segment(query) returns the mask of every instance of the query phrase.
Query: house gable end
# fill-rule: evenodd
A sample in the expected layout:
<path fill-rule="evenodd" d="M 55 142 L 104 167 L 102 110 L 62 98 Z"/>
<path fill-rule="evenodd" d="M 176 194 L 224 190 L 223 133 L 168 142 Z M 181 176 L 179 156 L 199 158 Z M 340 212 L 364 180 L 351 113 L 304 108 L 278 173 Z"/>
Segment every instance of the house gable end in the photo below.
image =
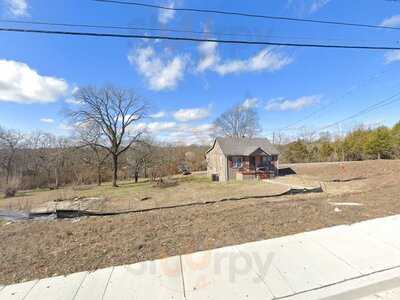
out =
<path fill-rule="evenodd" d="M 258 148 L 254 151 L 249 154 L 249 156 L 254 155 L 271 155 L 265 151 L 260 147 Z"/>
<path fill-rule="evenodd" d="M 208 152 L 211 152 L 214 148 L 217 142 L 217 141 L 215 138 L 212 145 L 205 153 L 206 155 L 210 153 Z"/>

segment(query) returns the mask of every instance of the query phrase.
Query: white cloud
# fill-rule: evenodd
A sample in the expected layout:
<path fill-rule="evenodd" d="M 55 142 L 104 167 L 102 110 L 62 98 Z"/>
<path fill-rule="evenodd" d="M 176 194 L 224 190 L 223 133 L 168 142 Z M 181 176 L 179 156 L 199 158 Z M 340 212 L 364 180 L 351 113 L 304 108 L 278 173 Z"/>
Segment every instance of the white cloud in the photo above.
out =
<path fill-rule="evenodd" d="M 141 122 L 143 123 L 138 123 L 132 124 L 129 128 L 131 132 L 136 132 L 143 131 L 151 133 L 156 134 L 163 132 L 170 131 L 174 130 L 177 126 L 178 125 L 174 122 L 155 122 L 147 123 Z"/>
<path fill-rule="evenodd" d="M 163 139 L 169 142 L 188 145 L 193 144 L 203 144 L 203 145 L 211 143 L 212 134 L 214 130 L 213 124 L 206 123 L 201 125 L 193 126 L 189 126 L 188 124 L 184 124 L 178 125 L 176 129 L 172 132 L 168 133 Z"/>
<path fill-rule="evenodd" d="M 71 97 L 65 99 L 65 102 L 69 104 L 76 105 L 81 105 L 82 103 L 83 102 L 75 97 L 75 96 L 78 92 L 79 91 L 79 87 L 75 86 L 76 87 L 73 87 L 70 94 L 71 94 Z"/>
<path fill-rule="evenodd" d="M 174 118 L 179 121 L 184 122 L 199 120 L 204 119 L 210 116 L 210 109 L 208 108 L 195 108 L 191 109 L 181 109 L 173 113 Z"/>
<path fill-rule="evenodd" d="M 159 9 L 158 21 L 162 24 L 165 25 L 175 17 L 175 12 L 174 10 L 164 9 Z M 167 7 L 172 9 L 175 7 L 175 3 L 174 1 L 170 1 L 167 6 Z"/>
<path fill-rule="evenodd" d="M 328 4 L 331 0 L 314 0 L 314 1 L 311 6 L 310 9 L 310 13 L 314 13 L 318 11 Z"/>
<path fill-rule="evenodd" d="M 129 124 L 128 131 L 131 133 L 146 132 L 148 131 L 147 124 L 145 123 L 134 123 L 130 125 Z"/>
<path fill-rule="evenodd" d="M 44 123 L 54 123 L 54 119 L 50 118 L 41 118 L 40 121 Z"/>
<path fill-rule="evenodd" d="M 214 129 L 214 125 L 212 124 L 205 124 L 197 126 L 196 126 L 191 129 L 192 132 L 195 133 L 202 133 L 206 132 L 208 133 L 209 131 Z"/>
<path fill-rule="evenodd" d="M 175 122 L 154 122 L 147 124 L 147 129 L 152 132 L 160 132 L 167 131 L 175 129 L 177 125 L 176 124 Z"/>
<path fill-rule="evenodd" d="M 217 51 L 218 43 L 212 42 L 203 42 L 199 45 L 198 49 L 202 57 L 199 62 L 197 66 L 197 71 L 202 72 L 213 67 L 213 66 L 217 65 L 220 59 L 217 53 Z"/>
<path fill-rule="evenodd" d="M 66 131 L 70 131 L 75 129 L 74 126 L 68 125 L 70 124 L 62 123 L 60 124 L 59 125 L 59 129 Z"/>
<path fill-rule="evenodd" d="M 318 95 L 314 95 L 312 96 L 305 96 L 292 100 L 285 99 L 283 98 L 271 99 L 267 104 L 265 108 L 266 110 L 271 111 L 279 111 L 296 110 L 300 110 L 306 107 L 308 107 L 319 103 L 322 96 Z"/>
<path fill-rule="evenodd" d="M 184 72 L 186 68 L 188 57 L 183 55 L 178 55 L 167 61 L 163 61 L 163 58 L 158 57 L 153 47 L 149 46 L 147 47 L 137 48 L 128 55 L 129 62 L 137 67 L 138 71 L 147 79 L 150 89 L 158 91 L 169 89 L 174 89 L 179 81 L 183 78 Z"/>
<path fill-rule="evenodd" d="M 254 56 L 246 60 L 236 60 L 228 61 L 224 63 L 217 66 L 216 70 L 220 75 L 224 75 L 232 73 L 254 72 L 258 71 L 267 70 L 272 72 L 279 70 L 292 62 L 292 59 L 281 54 L 273 52 L 271 49 L 264 49 Z"/>
<path fill-rule="evenodd" d="M 155 119 L 162 118 L 166 116 L 166 112 L 165 111 L 161 111 L 154 114 L 151 114 L 150 117 L 151 118 Z"/>
<path fill-rule="evenodd" d="M 68 98 L 64 100 L 66 101 L 65 102 L 69 104 L 75 105 L 79 105 L 83 103 L 79 100 L 75 98 Z"/>
<path fill-rule="evenodd" d="M 154 135 L 157 139 L 172 143 L 187 144 L 208 144 L 211 138 L 211 134 L 214 128 L 212 124 L 204 124 L 192 126 L 186 123 L 164 122 L 156 122 L 146 123 L 142 122 L 142 123 L 135 124 L 130 127 L 130 132 L 134 134 L 140 131 L 143 131 Z"/>
<path fill-rule="evenodd" d="M 398 61 L 400 61 L 400 50 L 392 50 L 394 51 L 387 52 L 385 55 L 385 63 L 388 64 Z"/>
<path fill-rule="evenodd" d="M 209 42 L 200 43 L 199 50 L 201 57 L 197 66 L 197 71 L 202 72 L 206 70 L 212 70 L 223 76 L 228 74 L 263 71 L 268 71 L 273 72 L 281 69 L 292 62 L 292 58 L 288 57 L 283 54 L 273 50 L 270 48 L 265 48 L 250 58 L 241 60 L 241 59 L 222 61 L 218 53 L 217 43 Z"/>
<path fill-rule="evenodd" d="M 45 103 L 54 102 L 68 91 L 68 85 L 66 81 L 58 78 L 40 75 L 38 72 L 30 68 L 27 64 L 9 60 L 0 60 L 0 101 L 6 101 L 20 103 Z"/>
<path fill-rule="evenodd" d="M 245 109 L 248 109 L 257 107 L 259 104 L 259 99 L 257 98 L 248 98 L 242 103 L 242 107 Z"/>
<path fill-rule="evenodd" d="M 400 26 L 400 15 L 397 15 L 390 17 L 382 21 L 380 25 L 381 26 L 393 27 Z"/>
<path fill-rule="evenodd" d="M 70 123 L 62 122 L 58 125 L 59 129 L 66 131 L 78 130 L 80 128 L 87 128 L 90 126 L 91 122 L 80 122 Z"/>
<path fill-rule="evenodd" d="M 19 17 L 28 15 L 28 5 L 27 0 L 5 0 L 5 2 L 7 6 L 7 8 L 10 14 L 14 16 Z"/>

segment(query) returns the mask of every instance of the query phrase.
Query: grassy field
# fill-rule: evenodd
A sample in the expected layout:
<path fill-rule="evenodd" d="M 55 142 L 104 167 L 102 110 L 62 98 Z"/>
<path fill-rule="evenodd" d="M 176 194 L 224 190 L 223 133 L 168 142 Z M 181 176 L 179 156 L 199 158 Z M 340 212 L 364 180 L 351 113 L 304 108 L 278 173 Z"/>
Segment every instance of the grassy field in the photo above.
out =
<path fill-rule="evenodd" d="M 138 183 L 128 182 L 120 182 L 118 188 L 112 187 L 110 183 L 106 183 L 101 186 L 86 186 L 68 187 L 55 190 L 39 190 L 23 191 L 17 194 L 17 197 L 0 200 L 0 209 L 12 210 L 35 211 L 43 211 L 72 205 L 76 208 L 80 208 L 98 211 L 117 211 L 158 207 L 191 203 L 196 202 L 204 202 L 212 200 L 219 200 L 228 197 L 248 197 L 255 196 L 270 195 L 284 192 L 288 188 L 283 185 L 277 185 L 273 183 L 256 181 L 242 182 L 234 181 L 227 183 L 222 183 L 212 182 L 209 178 L 202 174 L 196 174 L 188 176 L 176 176 L 172 179 L 176 182 L 176 185 L 167 187 L 159 187 L 147 180 Z M 97 201 L 86 201 L 86 198 L 94 198 L 101 198 Z"/>
<path fill-rule="evenodd" d="M 17 198 L 0 200 L 1 208 L 13 207 L 18 208 L 20 202 L 28 206 L 37 208 L 58 198 L 101 196 L 109 198 L 103 209 L 119 209 L 161 206 L 188 201 L 199 201 L 244 195 L 250 197 L 244 200 L 158 210 L 117 216 L 93 217 L 69 220 L 46 220 L 0 223 L 0 266 L 0 284 L 14 283 L 39 278 L 131 263 L 231 245 L 276 237 L 342 224 L 347 224 L 367 219 L 386 216 L 400 213 L 400 161 L 381 161 L 345 163 L 325 163 L 289 165 L 297 174 L 278 178 L 270 182 L 235 182 L 223 184 L 210 182 L 207 178 L 198 175 L 178 178 L 178 185 L 166 188 L 154 187 L 150 182 L 132 183 L 123 183 L 120 188 L 114 189 L 107 184 L 101 187 L 91 186 L 77 189 L 68 188 L 56 191 L 24 191 Z M 325 193 L 255 199 L 250 196 L 284 190 L 291 186 L 312 186 L 321 183 L 325 189 Z M 349 206 L 340 203 L 358 203 Z M 141 197 L 151 197 L 141 202 Z"/>
<path fill-rule="evenodd" d="M 143 180 L 138 183 L 128 182 L 120 182 L 120 187 L 116 188 L 112 187 L 110 183 L 105 183 L 101 186 L 92 185 L 88 186 L 73 186 L 52 190 L 40 190 L 20 191 L 15 198 L 0 199 L 0 209 L 35 212 L 52 211 L 63 208 L 84 209 L 94 211 L 113 212 L 118 211 L 154 208 L 198 202 L 216 201 L 229 197 L 236 197 L 240 198 L 266 196 L 282 193 L 290 187 L 315 187 L 322 186 L 327 194 L 339 195 L 344 193 L 357 192 L 380 187 L 397 181 L 396 173 L 400 168 L 400 161 L 386 161 L 385 160 L 343 163 L 320 163 L 287 165 L 296 172 L 296 174 L 277 178 L 268 182 L 256 181 L 248 181 L 244 182 L 234 181 L 223 183 L 213 182 L 203 173 L 194 174 L 189 176 L 173 176 L 176 185 L 162 188 L 147 180 Z M 346 182 L 331 182 L 334 180 L 348 181 Z"/>

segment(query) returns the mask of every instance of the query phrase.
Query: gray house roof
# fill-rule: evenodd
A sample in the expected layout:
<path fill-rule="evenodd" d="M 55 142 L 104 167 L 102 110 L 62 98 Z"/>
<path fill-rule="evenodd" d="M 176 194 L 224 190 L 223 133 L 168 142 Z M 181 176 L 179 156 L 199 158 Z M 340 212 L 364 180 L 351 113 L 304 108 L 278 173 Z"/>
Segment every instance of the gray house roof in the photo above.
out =
<path fill-rule="evenodd" d="M 262 138 L 240 138 L 225 137 L 221 138 L 216 138 L 214 142 L 212 147 L 207 151 L 207 153 L 213 149 L 216 143 L 218 143 L 222 150 L 225 155 L 244 155 L 246 156 L 251 154 L 259 149 L 271 155 L 279 155 L 279 151 L 270 143 L 268 139 Z"/>

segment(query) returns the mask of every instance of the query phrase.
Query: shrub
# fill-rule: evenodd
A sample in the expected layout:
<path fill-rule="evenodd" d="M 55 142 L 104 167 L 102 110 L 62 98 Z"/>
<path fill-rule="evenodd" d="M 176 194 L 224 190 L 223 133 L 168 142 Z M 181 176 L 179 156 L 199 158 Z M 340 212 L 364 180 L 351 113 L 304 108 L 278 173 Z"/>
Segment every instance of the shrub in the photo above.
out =
<path fill-rule="evenodd" d="M 15 197 L 16 193 L 17 193 L 19 188 L 21 184 L 21 180 L 18 178 L 11 178 L 8 183 L 4 183 L 4 187 L 3 189 L 4 193 L 4 197 L 7 198 Z"/>
<path fill-rule="evenodd" d="M 16 195 L 17 189 L 13 188 L 6 188 L 4 192 L 4 197 L 6 198 L 10 198 L 15 196 Z"/>

